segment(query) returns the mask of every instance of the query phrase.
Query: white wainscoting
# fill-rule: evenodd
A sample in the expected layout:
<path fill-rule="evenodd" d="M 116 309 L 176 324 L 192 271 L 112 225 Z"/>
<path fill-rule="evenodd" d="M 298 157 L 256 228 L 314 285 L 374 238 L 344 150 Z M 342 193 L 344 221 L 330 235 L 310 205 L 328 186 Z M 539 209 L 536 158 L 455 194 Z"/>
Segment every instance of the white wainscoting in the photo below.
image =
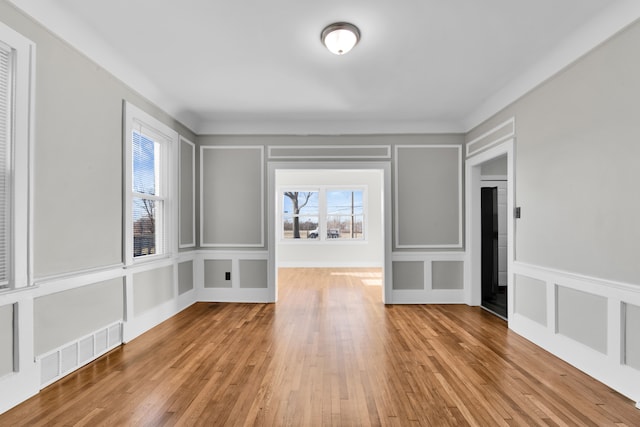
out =
<path fill-rule="evenodd" d="M 39 392 L 41 388 L 56 381 L 124 342 L 129 341 L 196 302 L 196 251 L 190 251 L 176 254 L 162 260 L 143 263 L 124 269 L 123 264 L 40 279 L 32 286 L 14 291 L 0 292 L 0 305 L 15 304 L 17 314 L 14 329 L 17 345 L 15 360 L 15 372 L 0 377 L 0 413 L 5 412 Z M 124 309 L 122 321 L 104 327 L 87 336 L 78 337 L 71 342 L 44 354 L 36 355 L 34 348 L 34 300 L 39 297 L 70 290 L 120 277 L 125 278 L 124 289 Z M 173 299 L 146 311 L 137 317 L 133 316 L 133 275 L 139 272 L 169 266 L 173 266 Z M 178 291 L 178 264 L 186 261 L 193 261 L 194 269 L 194 285 L 192 289 L 180 295 Z"/>
<path fill-rule="evenodd" d="M 269 277 L 265 277 L 266 283 L 266 287 L 241 287 L 241 276 L 242 274 L 240 266 L 241 261 L 250 260 L 261 260 L 269 263 L 269 255 L 267 251 L 232 251 L 200 250 L 194 263 L 195 272 L 194 278 L 197 296 L 197 301 L 208 302 L 227 302 L 250 303 L 262 303 L 273 302 L 274 290 L 273 292 L 274 283 L 270 283 Z M 229 287 L 205 287 L 205 262 L 211 260 L 225 260 L 231 262 L 231 277 Z"/>
<path fill-rule="evenodd" d="M 463 277 L 460 289 L 435 289 L 432 280 L 432 266 L 434 262 L 443 261 L 454 261 L 462 263 L 461 269 L 465 272 L 466 252 L 392 252 L 392 262 L 424 262 L 423 289 L 392 289 L 392 304 L 431 304 L 466 303 L 466 299 L 464 285 L 466 281 Z"/>
<path fill-rule="evenodd" d="M 623 313 L 625 303 L 640 306 L 640 285 L 635 285 L 604 280 L 536 266 L 518 262 L 514 262 L 513 274 L 538 280 L 546 289 L 546 326 L 519 313 L 517 306 L 509 321 L 509 327 L 517 333 L 588 374 L 636 402 L 640 402 L 640 371 L 625 364 L 625 327 L 633 327 L 640 331 L 640 325 L 626 325 Z M 606 325 L 607 344 L 605 354 L 558 332 L 558 287 L 565 287 L 601 297 L 607 300 Z M 515 293 L 519 292 L 516 280 Z M 515 300 L 510 297 L 510 304 Z"/>

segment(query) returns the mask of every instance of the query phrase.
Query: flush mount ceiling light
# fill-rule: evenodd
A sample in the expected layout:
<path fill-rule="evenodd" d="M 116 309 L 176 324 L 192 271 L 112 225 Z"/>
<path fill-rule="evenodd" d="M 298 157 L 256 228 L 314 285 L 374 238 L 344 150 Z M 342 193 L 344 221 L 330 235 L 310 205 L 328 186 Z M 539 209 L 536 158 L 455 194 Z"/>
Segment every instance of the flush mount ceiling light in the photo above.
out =
<path fill-rule="evenodd" d="M 342 55 L 350 51 L 358 42 L 360 38 L 360 31 L 355 25 L 344 22 L 340 22 L 331 24 L 324 28 L 321 34 L 321 41 L 327 48 L 331 52 L 337 55 Z"/>

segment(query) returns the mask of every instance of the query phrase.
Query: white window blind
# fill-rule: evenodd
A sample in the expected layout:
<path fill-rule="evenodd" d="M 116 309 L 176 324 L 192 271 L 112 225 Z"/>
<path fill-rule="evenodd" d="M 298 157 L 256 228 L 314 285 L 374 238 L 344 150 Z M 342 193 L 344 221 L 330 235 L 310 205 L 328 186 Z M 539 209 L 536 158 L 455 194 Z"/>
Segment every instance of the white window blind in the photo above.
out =
<path fill-rule="evenodd" d="M 160 179 L 162 171 L 160 166 L 161 154 L 161 145 L 151 137 L 133 130 L 132 141 L 132 202 L 134 257 L 159 254 L 163 252 L 164 241 L 163 236 L 163 214 L 164 190 Z"/>
<path fill-rule="evenodd" d="M 10 225 L 11 179 L 11 157 L 10 153 L 12 138 L 12 112 L 13 108 L 12 85 L 13 74 L 12 69 L 13 52 L 11 48 L 0 42 L 0 288 L 8 287 L 10 278 L 10 240 L 11 232 Z"/>

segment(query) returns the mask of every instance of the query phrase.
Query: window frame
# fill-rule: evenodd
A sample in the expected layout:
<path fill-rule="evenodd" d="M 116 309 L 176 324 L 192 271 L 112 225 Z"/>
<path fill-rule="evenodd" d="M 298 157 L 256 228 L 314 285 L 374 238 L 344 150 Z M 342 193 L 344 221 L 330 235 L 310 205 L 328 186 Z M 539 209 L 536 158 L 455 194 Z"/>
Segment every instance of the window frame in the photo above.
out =
<path fill-rule="evenodd" d="M 33 203 L 33 195 L 31 188 L 33 177 L 32 159 L 34 131 L 36 44 L 6 25 L 0 22 L 0 41 L 12 51 L 10 83 L 11 87 L 9 119 L 8 163 L 7 170 L 9 177 L 8 189 L 9 189 L 7 212 L 9 213 L 7 246 L 8 250 L 7 262 L 8 282 L 0 289 L 0 293 L 31 286 L 33 264 L 30 263 L 33 237 L 29 232 L 33 223 L 33 213 L 31 207 Z"/>
<path fill-rule="evenodd" d="M 285 244 L 308 244 L 301 242 L 311 242 L 309 244 L 359 244 L 368 242 L 368 219 L 369 215 L 368 208 L 368 186 L 364 185 L 322 185 L 292 186 L 289 185 L 278 188 L 278 203 L 279 229 L 278 234 L 280 242 Z M 361 238 L 352 239 L 328 238 L 327 233 L 328 232 L 327 221 L 330 216 L 328 212 L 327 193 L 334 191 L 362 191 L 362 215 L 363 219 L 362 224 L 363 229 Z M 302 237 L 298 239 L 284 237 L 284 220 L 285 220 L 284 207 L 285 193 L 290 191 L 305 192 L 318 192 L 318 238 L 311 239 Z"/>
<path fill-rule="evenodd" d="M 124 227 L 123 250 L 125 267 L 173 256 L 178 251 L 177 234 L 178 221 L 177 184 L 178 157 L 179 137 L 177 132 L 129 102 L 123 100 L 124 119 L 125 123 L 123 127 L 124 177 L 123 181 L 124 189 L 124 208 L 123 219 Z M 134 131 L 158 143 L 159 159 L 155 160 L 157 179 L 159 186 L 155 195 L 136 192 L 133 188 L 133 135 Z M 134 247 L 133 200 L 140 198 L 162 202 L 156 225 L 156 254 L 134 256 Z"/>
<path fill-rule="evenodd" d="M 280 208 L 280 240 L 285 242 L 313 240 L 314 241 L 318 241 L 321 239 L 309 239 L 308 236 L 299 239 L 291 238 L 285 238 L 284 233 L 284 228 L 285 218 L 289 217 L 294 218 L 298 215 L 298 218 L 303 217 L 317 217 L 311 214 L 297 214 L 292 213 L 287 216 L 284 211 L 284 206 L 287 196 L 285 196 L 285 192 L 294 192 L 303 193 L 310 192 L 318 194 L 318 211 L 317 215 L 319 236 L 321 234 L 322 210 L 321 191 L 316 187 L 311 186 L 309 187 L 287 187 L 280 192 L 281 203 L 279 204 Z"/>

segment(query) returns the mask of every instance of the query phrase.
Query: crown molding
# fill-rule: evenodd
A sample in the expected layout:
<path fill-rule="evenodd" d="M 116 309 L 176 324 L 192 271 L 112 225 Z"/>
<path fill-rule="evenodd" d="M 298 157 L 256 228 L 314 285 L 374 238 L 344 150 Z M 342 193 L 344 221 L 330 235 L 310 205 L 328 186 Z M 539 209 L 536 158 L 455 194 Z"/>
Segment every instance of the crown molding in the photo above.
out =
<path fill-rule="evenodd" d="M 197 122 L 197 118 L 189 113 L 185 113 L 183 108 L 163 90 L 152 82 L 139 70 L 123 59 L 119 53 L 94 33 L 91 28 L 72 16 L 61 7 L 52 1 L 7 0 L 12 4 L 49 30 L 51 33 L 65 42 L 110 73 L 138 93 L 193 131 Z"/>
<path fill-rule="evenodd" d="M 188 112 L 174 99 L 153 83 L 139 70 L 122 59 L 118 52 L 94 34 L 90 28 L 50 1 L 8 0 L 60 38 L 102 67 L 197 134 L 294 134 L 298 135 L 391 134 L 442 133 L 466 133 L 479 125 L 605 41 L 624 28 L 640 18 L 640 2 L 636 0 L 618 0 L 591 21 L 581 27 L 533 67 L 486 100 L 460 121 L 288 121 L 228 121 L 224 120 L 208 121 Z"/>
<path fill-rule="evenodd" d="M 617 33 L 640 18 L 640 2 L 636 0 L 619 0 L 593 19 L 579 28 L 534 66 L 485 101 L 463 120 L 463 126 L 467 132 L 473 129 L 547 80 L 560 72 L 586 54 L 609 39 Z"/>
<path fill-rule="evenodd" d="M 202 122 L 197 128 L 197 134 L 202 135 L 351 135 L 374 134 L 412 134 L 435 133 L 466 133 L 462 123 L 451 121 L 436 122 L 418 121 L 339 121 L 332 120 L 320 121 L 268 121 L 214 121 Z"/>

